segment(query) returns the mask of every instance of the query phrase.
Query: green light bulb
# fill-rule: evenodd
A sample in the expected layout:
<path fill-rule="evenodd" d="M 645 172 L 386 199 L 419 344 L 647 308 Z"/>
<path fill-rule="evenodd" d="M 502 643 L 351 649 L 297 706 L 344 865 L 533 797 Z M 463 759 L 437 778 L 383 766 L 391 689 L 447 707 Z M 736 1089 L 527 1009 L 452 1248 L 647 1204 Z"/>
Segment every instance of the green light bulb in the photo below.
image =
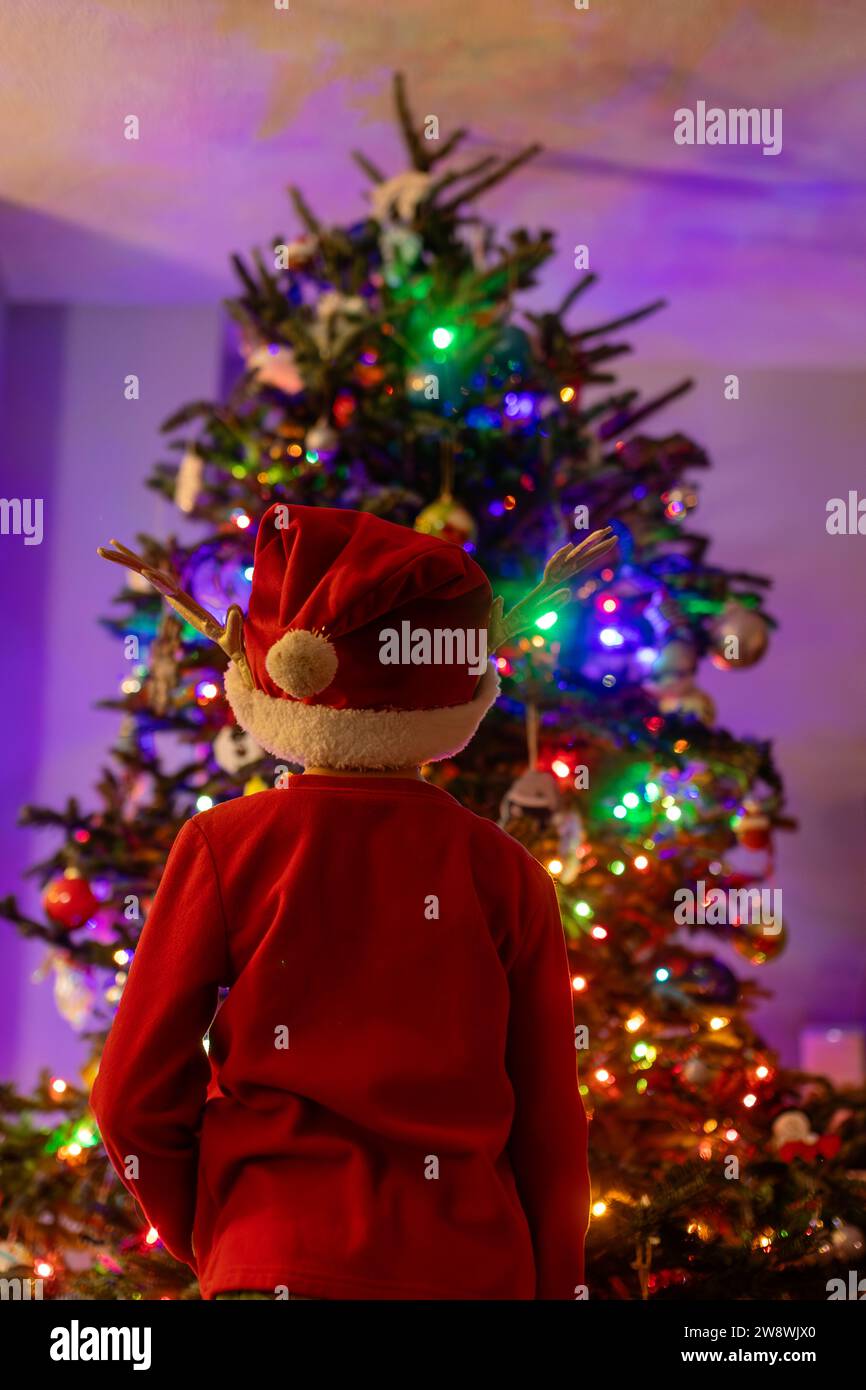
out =
<path fill-rule="evenodd" d="M 555 611 L 549 611 L 539 617 L 536 621 L 535 626 L 542 630 L 547 630 L 553 626 L 557 620 L 559 614 Z"/>

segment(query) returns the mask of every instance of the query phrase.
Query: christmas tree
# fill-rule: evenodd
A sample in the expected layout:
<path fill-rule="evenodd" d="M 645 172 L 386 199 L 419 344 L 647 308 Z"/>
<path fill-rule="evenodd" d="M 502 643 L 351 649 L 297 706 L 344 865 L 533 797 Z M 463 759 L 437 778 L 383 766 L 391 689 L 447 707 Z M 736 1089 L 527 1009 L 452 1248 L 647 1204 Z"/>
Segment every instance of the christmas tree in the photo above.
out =
<path fill-rule="evenodd" d="M 477 200 L 535 154 L 455 160 L 464 130 L 443 138 L 433 117 L 416 123 L 398 77 L 395 108 L 411 167 L 391 178 L 361 154 L 354 155 L 371 184 L 368 215 L 346 227 L 323 226 L 300 191 L 291 192 L 300 231 L 247 262 L 235 257 L 240 292 L 229 304 L 243 366 L 226 401 L 188 404 L 164 425 L 173 461 L 158 464 L 149 482 L 197 526 L 194 541 L 138 536 L 146 564 L 166 573 L 222 624 L 232 603 L 246 607 L 258 517 L 274 500 L 365 509 L 471 549 L 509 606 L 526 593 L 555 549 L 610 524 L 619 546 L 601 570 L 583 576 L 571 607 L 537 612 L 532 636 L 507 643 L 497 657 L 504 693 L 466 753 L 424 774 L 523 842 L 556 879 L 573 972 L 576 1040 L 590 1131 L 594 1207 L 587 1257 L 592 1298 L 825 1297 L 826 1282 L 863 1250 L 866 1097 L 784 1069 L 748 1022 L 756 993 L 691 935 L 727 940 L 750 962 L 768 962 L 784 945 L 784 927 L 772 904 L 774 833 L 791 825 L 769 745 L 717 730 L 712 702 L 696 683 L 700 660 L 742 669 L 761 659 L 773 621 L 764 608 L 767 579 L 710 564 L 707 538 L 690 528 L 705 453 L 682 434 L 648 435 L 644 422 L 690 387 L 687 381 L 649 402 L 617 384 L 610 364 L 629 349 L 617 333 L 660 307 L 657 302 L 608 323 L 572 326 L 595 277 L 587 272 L 550 313 L 521 312 L 516 301 L 554 251 L 550 233 L 517 229 L 503 237 L 476 212 Z M 87 1102 L 102 1046 L 171 843 L 187 817 L 220 801 L 284 783 L 291 775 L 230 722 L 219 650 L 164 602 L 144 576 L 126 573 L 109 626 L 119 641 L 119 732 L 88 810 L 74 798 L 61 810 L 25 807 L 22 822 L 60 832 L 54 851 L 32 871 L 44 885 L 44 919 L 29 919 L 10 896 L 0 909 L 22 934 L 46 942 L 62 1009 L 93 1047 L 80 1081 L 45 1075 L 33 1096 L 0 1086 L 0 1273 L 43 1277 L 54 1297 L 196 1298 L 189 1270 L 171 1260 L 109 1168 Z"/>

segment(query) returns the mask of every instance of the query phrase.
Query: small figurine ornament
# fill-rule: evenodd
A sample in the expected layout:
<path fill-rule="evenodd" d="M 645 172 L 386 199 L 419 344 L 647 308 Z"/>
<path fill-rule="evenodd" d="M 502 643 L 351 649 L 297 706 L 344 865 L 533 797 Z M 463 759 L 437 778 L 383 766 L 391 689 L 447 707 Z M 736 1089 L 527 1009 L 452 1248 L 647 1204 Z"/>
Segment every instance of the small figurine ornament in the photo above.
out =
<path fill-rule="evenodd" d="M 234 775 L 244 768 L 259 761 L 264 755 L 264 750 L 254 738 L 237 724 L 230 724 L 223 727 L 216 736 L 213 746 L 214 757 L 219 766 L 227 773 Z"/>

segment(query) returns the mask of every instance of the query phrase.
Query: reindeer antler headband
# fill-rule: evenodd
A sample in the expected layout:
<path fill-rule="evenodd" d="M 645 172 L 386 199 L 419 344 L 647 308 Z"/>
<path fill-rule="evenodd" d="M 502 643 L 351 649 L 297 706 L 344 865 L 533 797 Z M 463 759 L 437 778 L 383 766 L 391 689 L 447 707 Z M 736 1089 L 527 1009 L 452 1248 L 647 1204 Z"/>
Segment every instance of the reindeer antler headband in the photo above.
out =
<path fill-rule="evenodd" d="M 593 533 L 578 545 L 565 544 L 547 562 L 540 582 L 505 615 L 502 596 L 494 598 L 488 624 L 488 650 L 490 654 L 530 626 L 541 607 L 560 608 L 573 597 L 566 583 L 616 546 L 617 538 L 609 526 Z M 97 552 L 102 558 L 122 565 L 139 574 L 155 587 L 175 611 L 200 632 L 221 647 L 238 669 L 247 688 L 254 689 L 254 683 L 244 649 L 243 629 L 244 615 L 238 604 L 230 606 L 223 625 L 190 595 L 181 589 L 172 575 L 155 567 L 116 540 L 111 540 L 108 547 L 99 547 Z"/>
<path fill-rule="evenodd" d="M 500 595 L 494 599 L 488 626 L 488 650 L 492 653 L 530 626 L 542 605 L 556 610 L 572 598 L 570 590 L 563 586 L 580 572 L 588 568 L 599 558 L 610 551 L 617 544 L 617 538 L 609 526 L 593 533 L 578 545 L 565 544 L 547 562 L 540 583 L 504 615 L 504 600 Z"/>
<path fill-rule="evenodd" d="M 107 547 L 98 547 L 97 552 L 102 558 L 120 564 L 141 575 L 160 592 L 172 608 L 191 625 L 219 646 L 237 666 L 247 688 L 252 690 L 254 683 L 244 650 L 243 631 L 244 614 L 238 605 L 232 605 L 227 611 L 225 623 L 221 624 L 190 595 L 181 589 L 173 576 L 157 568 L 113 538 Z"/>

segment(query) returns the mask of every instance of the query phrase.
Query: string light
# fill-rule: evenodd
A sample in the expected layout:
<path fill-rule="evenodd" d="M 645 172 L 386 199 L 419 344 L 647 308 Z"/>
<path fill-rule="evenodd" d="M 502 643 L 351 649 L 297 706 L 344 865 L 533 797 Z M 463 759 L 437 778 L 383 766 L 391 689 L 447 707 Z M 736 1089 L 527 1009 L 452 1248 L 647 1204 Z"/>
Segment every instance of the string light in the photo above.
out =
<path fill-rule="evenodd" d="M 644 791 L 644 795 L 647 801 L 651 803 L 658 799 L 659 793 L 659 788 L 655 782 L 648 782 L 645 787 Z"/>
<path fill-rule="evenodd" d="M 549 630 L 556 623 L 558 616 L 557 611 L 549 611 L 539 617 L 534 625 L 543 631 Z"/>
<path fill-rule="evenodd" d="M 630 809 L 636 808 L 639 804 L 639 797 L 633 792 L 627 792 L 622 799 L 623 804 Z"/>
<path fill-rule="evenodd" d="M 616 876 L 623 874 L 625 870 L 625 863 L 621 860 L 614 860 L 609 865 L 609 871 Z"/>
<path fill-rule="evenodd" d="M 209 796 L 203 794 L 197 798 L 196 805 L 197 810 L 201 812 L 211 809 L 214 804 L 213 799 Z"/>
<path fill-rule="evenodd" d="M 600 1217 L 604 1215 L 608 1209 L 607 1203 L 601 1199 L 592 1204 L 591 1210 L 593 1216 Z"/>
<path fill-rule="evenodd" d="M 435 347 L 440 350 L 445 350 L 454 342 L 454 332 L 450 329 L 443 326 L 439 326 L 434 329 L 431 335 L 432 341 Z"/>
<path fill-rule="evenodd" d="M 148 1230 L 145 1236 L 145 1243 L 150 1246 L 154 1246 L 160 1239 L 158 1229 L 152 1226 Z"/>
<path fill-rule="evenodd" d="M 583 992 L 587 987 L 588 983 L 586 977 L 579 975 L 575 975 L 572 979 L 572 987 L 575 992 Z"/>
<path fill-rule="evenodd" d="M 750 1109 L 757 1103 L 757 1096 L 752 1093 L 750 1093 L 743 1097 L 742 1103 L 744 1107 Z"/>
<path fill-rule="evenodd" d="M 670 821 L 675 822 L 681 818 L 682 812 L 680 808 L 675 805 L 667 807 L 666 816 Z"/>
<path fill-rule="evenodd" d="M 570 767 L 561 759 L 557 758 L 552 762 L 551 767 L 555 775 L 560 778 L 564 778 L 570 776 Z"/>
<path fill-rule="evenodd" d="M 641 854 L 636 857 L 633 862 L 635 868 L 640 871 L 646 870 L 649 864 L 649 861 L 646 855 Z"/>
<path fill-rule="evenodd" d="M 719 1031 L 727 1027 L 730 1021 L 729 1019 L 723 1016 L 716 1016 L 710 1019 L 709 1026 L 712 1031 Z"/>
<path fill-rule="evenodd" d="M 608 934 L 606 929 L 602 925 L 597 925 L 592 928 L 591 935 L 595 940 L 602 940 L 606 939 Z"/>
<path fill-rule="evenodd" d="M 569 386 L 565 386 L 560 391 L 560 398 L 563 403 L 568 403 L 574 399 L 575 391 L 573 387 Z"/>
<path fill-rule="evenodd" d="M 52 1094 L 57 1097 L 62 1096 L 68 1090 L 68 1084 L 63 1078 L 57 1077 L 53 1077 L 50 1082 L 49 1088 Z"/>
<path fill-rule="evenodd" d="M 618 819 L 624 819 L 627 815 L 627 810 L 625 806 L 620 804 L 613 808 L 613 816 Z"/>
<path fill-rule="evenodd" d="M 548 861 L 547 868 L 550 874 L 555 876 L 561 874 L 564 866 L 561 860 L 555 858 Z"/>
<path fill-rule="evenodd" d="M 670 972 L 667 968 L 661 967 L 655 971 L 655 979 L 660 982 L 666 982 L 670 977 Z"/>
<path fill-rule="evenodd" d="M 630 1017 L 626 1022 L 625 1026 L 627 1031 L 632 1032 L 637 1032 L 646 1021 L 645 1017 L 642 1013 L 638 1012 Z"/>
<path fill-rule="evenodd" d="M 49 1279 L 53 1277 L 55 1271 L 53 1266 L 48 1260 L 40 1259 L 35 1264 L 34 1269 L 37 1276 L 43 1279 Z"/>
<path fill-rule="evenodd" d="M 576 903 L 574 907 L 574 912 L 578 917 L 585 918 L 592 916 L 592 909 L 586 901 L 582 900 Z"/>

